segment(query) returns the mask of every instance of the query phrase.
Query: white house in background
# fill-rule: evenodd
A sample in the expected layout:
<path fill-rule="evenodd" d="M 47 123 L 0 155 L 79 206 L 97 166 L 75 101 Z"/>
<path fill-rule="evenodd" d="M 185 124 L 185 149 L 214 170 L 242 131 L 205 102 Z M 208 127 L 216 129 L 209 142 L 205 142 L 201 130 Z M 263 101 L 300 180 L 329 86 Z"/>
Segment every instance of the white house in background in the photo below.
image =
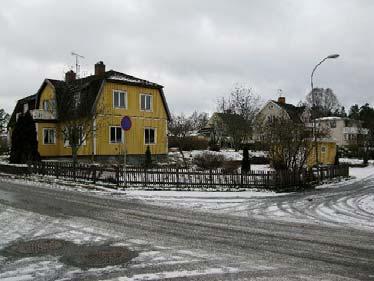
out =
<path fill-rule="evenodd" d="M 266 122 L 271 121 L 277 118 L 284 118 L 289 119 L 297 123 L 306 123 L 306 124 L 310 123 L 310 118 L 311 116 L 310 109 L 304 106 L 295 106 L 291 104 L 286 103 L 286 97 L 279 97 L 277 101 L 275 100 L 269 100 L 262 108 L 258 113 L 256 117 L 256 121 L 259 126 Z M 255 140 L 261 140 L 261 136 L 260 132 L 255 132 L 254 137 Z"/>
<path fill-rule="evenodd" d="M 362 121 L 358 120 L 351 119 L 346 117 L 324 117 L 322 118 L 317 118 L 316 120 L 317 126 L 321 126 L 325 128 L 329 128 L 330 132 L 330 138 L 335 141 L 337 145 L 342 146 L 353 144 L 357 144 L 357 141 L 362 137 L 368 134 L 368 129 L 362 127 Z"/>

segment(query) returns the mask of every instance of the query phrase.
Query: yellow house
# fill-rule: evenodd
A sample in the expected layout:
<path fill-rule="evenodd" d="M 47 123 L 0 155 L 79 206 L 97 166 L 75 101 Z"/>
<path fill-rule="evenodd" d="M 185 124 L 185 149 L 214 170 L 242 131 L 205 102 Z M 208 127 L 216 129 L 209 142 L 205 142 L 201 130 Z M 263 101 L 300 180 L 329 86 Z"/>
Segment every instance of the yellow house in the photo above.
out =
<path fill-rule="evenodd" d="M 82 112 L 75 120 L 81 120 L 90 116 L 89 124 L 90 129 L 83 128 L 80 136 L 82 143 L 78 151 L 78 156 L 97 159 L 112 160 L 123 155 L 126 150 L 130 162 L 136 162 L 143 157 L 149 145 L 153 157 L 160 158 L 166 155 L 168 150 L 167 137 L 167 123 L 170 118 L 170 114 L 163 90 L 163 86 L 155 83 L 112 70 L 106 72 L 104 62 L 98 62 L 95 66 L 95 74 L 81 79 L 76 79 L 76 74 L 72 71 L 66 72 L 65 81 L 50 79 L 45 79 L 35 96 L 35 104 L 30 111 L 36 123 L 38 142 L 38 149 L 42 158 L 71 157 L 71 148 L 65 130 L 75 121 L 70 112 Z M 132 126 L 127 132 L 121 128 L 121 121 L 124 116 L 129 116 Z M 25 109 L 21 105 L 17 105 L 19 110 Z M 18 115 L 14 111 L 13 116 Z"/>

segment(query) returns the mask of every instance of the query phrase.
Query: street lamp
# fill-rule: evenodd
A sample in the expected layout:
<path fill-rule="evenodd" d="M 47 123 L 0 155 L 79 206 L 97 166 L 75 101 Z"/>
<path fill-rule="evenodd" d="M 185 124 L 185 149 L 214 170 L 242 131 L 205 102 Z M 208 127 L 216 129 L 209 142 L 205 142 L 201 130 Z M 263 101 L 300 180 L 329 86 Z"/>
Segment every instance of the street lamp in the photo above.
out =
<path fill-rule="evenodd" d="M 312 101 L 312 105 L 315 109 L 315 96 L 313 92 L 314 87 L 313 82 L 313 77 L 316 70 L 323 62 L 329 59 L 335 59 L 339 57 L 341 55 L 337 54 L 331 54 L 323 59 L 314 67 L 312 72 L 311 75 L 311 87 Z M 315 142 L 315 153 L 316 165 L 318 165 L 318 148 L 317 143 L 316 124 L 316 115 L 313 119 L 314 140 Z"/>

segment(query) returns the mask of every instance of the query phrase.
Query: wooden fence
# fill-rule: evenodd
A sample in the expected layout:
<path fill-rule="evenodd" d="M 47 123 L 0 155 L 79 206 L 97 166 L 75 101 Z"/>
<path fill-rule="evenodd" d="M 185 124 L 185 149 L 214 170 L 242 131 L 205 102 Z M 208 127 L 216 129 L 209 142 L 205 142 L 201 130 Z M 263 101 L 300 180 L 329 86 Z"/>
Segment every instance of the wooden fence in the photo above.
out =
<path fill-rule="evenodd" d="M 29 172 L 32 173 L 51 176 L 58 178 L 72 179 L 76 181 L 82 181 L 120 186 L 142 186 L 156 188 L 178 188 L 176 189 L 200 188 L 204 189 L 221 187 L 229 189 L 250 188 L 258 188 L 278 190 L 301 187 L 324 180 L 342 176 L 347 177 L 350 169 L 346 166 L 332 166 L 315 169 L 309 171 L 305 170 L 300 173 L 296 172 L 282 171 L 251 171 L 246 173 L 234 172 L 226 173 L 223 169 L 207 170 L 186 169 L 178 168 L 155 168 L 149 169 L 134 167 L 127 167 L 125 172 L 122 166 L 113 165 L 109 166 L 86 164 L 80 163 L 75 168 L 71 162 L 43 162 L 29 163 Z"/>

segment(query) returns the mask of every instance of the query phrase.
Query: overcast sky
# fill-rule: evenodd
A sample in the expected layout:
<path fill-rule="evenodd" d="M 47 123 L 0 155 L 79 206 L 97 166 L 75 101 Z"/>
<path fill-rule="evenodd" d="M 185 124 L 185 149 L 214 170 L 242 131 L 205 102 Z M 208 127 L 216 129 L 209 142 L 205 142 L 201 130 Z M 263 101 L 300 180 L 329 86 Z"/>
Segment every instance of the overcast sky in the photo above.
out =
<path fill-rule="evenodd" d="M 63 73 L 74 65 L 74 58 L 70 53 L 74 51 L 86 57 L 81 60 L 82 74 L 92 74 L 95 62 L 103 60 L 108 70 L 112 69 L 165 85 L 166 98 L 172 111 L 189 113 L 195 110 L 211 112 L 215 110 L 217 97 L 227 95 L 236 83 L 251 87 L 264 101 L 277 98 L 278 89 L 282 89 L 288 102 L 296 103 L 304 98 L 310 88 L 310 74 L 315 64 L 324 57 L 333 53 L 340 53 L 340 58 L 326 61 L 315 74 L 315 86 L 332 88 L 343 105 L 373 103 L 374 43 L 374 1 L 370 0 L 267 0 L 226 1 L 180 0 L 63 1 L 43 0 L 2 0 L 0 10 L 0 107 L 11 113 L 17 99 L 36 93 L 44 78 L 64 79 Z"/>

